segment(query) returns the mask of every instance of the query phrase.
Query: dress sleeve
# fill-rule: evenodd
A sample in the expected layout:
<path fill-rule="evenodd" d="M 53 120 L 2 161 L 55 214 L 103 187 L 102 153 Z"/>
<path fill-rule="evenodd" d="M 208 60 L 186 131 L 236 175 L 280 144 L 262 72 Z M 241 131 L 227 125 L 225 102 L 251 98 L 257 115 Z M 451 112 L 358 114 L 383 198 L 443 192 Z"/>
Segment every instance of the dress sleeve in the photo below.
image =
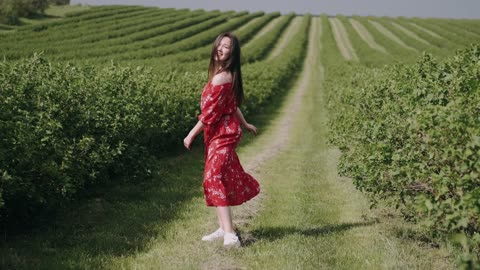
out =
<path fill-rule="evenodd" d="M 224 85 L 211 85 L 212 88 L 202 101 L 201 104 L 201 114 L 197 117 L 202 123 L 206 125 L 210 125 L 214 124 L 220 120 L 224 113 L 225 109 L 228 104 L 228 99 L 229 95 L 228 90 L 229 88 Z"/>

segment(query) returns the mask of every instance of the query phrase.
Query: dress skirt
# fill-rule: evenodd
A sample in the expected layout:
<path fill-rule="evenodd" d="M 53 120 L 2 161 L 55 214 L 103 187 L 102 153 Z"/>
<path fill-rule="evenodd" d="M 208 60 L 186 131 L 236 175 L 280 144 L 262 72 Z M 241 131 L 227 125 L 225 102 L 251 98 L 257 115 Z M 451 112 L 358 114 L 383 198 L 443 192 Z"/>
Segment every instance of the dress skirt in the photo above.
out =
<path fill-rule="evenodd" d="M 203 90 L 202 95 L 201 109 L 202 113 L 199 118 L 204 124 L 205 162 L 205 166 L 203 178 L 203 187 L 207 206 L 232 206 L 239 205 L 255 197 L 260 191 L 260 186 L 256 179 L 249 174 L 245 172 L 241 165 L 237 154 L 235 150 L 242 136 L 242 130 L 239 121 L 235 115 L 236 109 L 236 103 L 230 83 L 219 85 L 213 85 L 209 82 Z"/>

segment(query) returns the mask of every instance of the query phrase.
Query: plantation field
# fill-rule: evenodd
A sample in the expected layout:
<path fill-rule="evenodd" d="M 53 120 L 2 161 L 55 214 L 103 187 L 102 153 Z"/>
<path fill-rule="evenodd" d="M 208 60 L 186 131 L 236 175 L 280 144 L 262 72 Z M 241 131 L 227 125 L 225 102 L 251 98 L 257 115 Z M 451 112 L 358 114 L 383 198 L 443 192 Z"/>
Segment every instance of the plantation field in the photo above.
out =
<path fill-rule="evenodd" d="M 215 11 L 118 6 L 78 7 L 50 10 L 51 17 L 17 27 L 0 25 L 0 148 L 0 216 L 2 224 L 0 269 L 68 269 L 72 268 L 151 269 L 307 269 L 433 269 L 479 269 L 480 235 L 480 71 L 480 20 L 303 15 L 257 12 Z M 201 90 L 206 81 L 212 40 L 223 31 L 234 31 L 242 45 L 242 69 L 246 103 L 242 107 L 245 117 L 260 128 L 258 139 L 246 134 L 239 149 L 242 164 L 259 179 L 263 190 L 258 200 L 240 207 L 233 217 L 245 247 L 231 252 L 198 241 L 200 235 L 214 228 L 213 213 L 204 208 L 201 190 L 202 164 L 202 137 L 196 139 L 192 152 L 184 153 L 182 140 L 197 120 Z"/>

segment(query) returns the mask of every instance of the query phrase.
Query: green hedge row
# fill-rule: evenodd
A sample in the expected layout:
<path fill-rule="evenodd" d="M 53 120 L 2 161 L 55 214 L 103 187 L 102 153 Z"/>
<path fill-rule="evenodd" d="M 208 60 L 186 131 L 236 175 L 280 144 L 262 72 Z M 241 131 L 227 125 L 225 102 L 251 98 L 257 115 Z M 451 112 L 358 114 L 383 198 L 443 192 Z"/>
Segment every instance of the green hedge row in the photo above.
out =
<path fill-rule="evenodd" d="M 480 46 L 476 45 L 443 62 L 439 62 L 427 53 L 414 65 L 399 65 L 373 70 L 351 67 L 345 70 L 329 71 L 347 74 L 336 76 L 345 78 L 327 83 L 332 117 L 333 142 L 341 148 L 343 154 L 340 165 L 342 173 L 353 178 L 355 185 L 370 196 L 373 201 L 385 200 L 399 207 L 407 218 L 426 224 L 433 234 L 450 235 L 464 246 L 466 253 L 463 263 L 465 267 L 479 268 L 478 256 L 480 249 Z"/>
<path fill-rule="evenodd" d="M 104 39 L 99 42 L 93 43 L 81 43 L 80 46 L 72 46 L 76 51 L 70 51 L 62 46 L 55 48 L 58 53 L 54 56 L 58 59 L 81 59 L 101 57 L 107 56 L 113 58 L 119 55 L 129 52 L 136 52 L 163 46 L 177 42 L 192 35 L 196 34 L 210 28 L 214 25 L 224 23 L 231 14 L 229 13 L 195 11 L 184 14 L 178 14 L 174 17 L 167 17 L 167 19 L 161 26 L 131 34 L 112 40 Z"/>
<path fill-rule="evenodd" d="M 204 65 L 206 65 L 204 61 L 208 61 L 211 51 L 211 44 L 206 45 L 192 50 L 171 54 L 163 57 L 157 60 L 155 60 L 155 64 L 151 65 L 158 65 L 162 63 L 181 63 L 181 67 L 188 66 L 187 62 L 200 62 Z M 245 45 L 253 39 L 258 32 L 275 18 L 279 17 L 281 13 L 275 12 L 273 13 L 267 14 L 258 18 L 258 20 L 247 26 L 245 28 L 234 30 L 234 32 L 240 40 L 242 48 L 242 60 L 244 64 L 247 63 L 246 58 L 253 59 L 253 57 L 246 57 L 246 55 L 250 53 L 248 50 L 245 50 Z M 257 39 L 261 39 L 264 37 L 260 37 Z M 260 59 L 260 57 L 256 57 L 256 59 Z"/>
<path fill-rule="evenodd" d="M 119 175 L 134 178 L 148 167 L 142 167 L 149 156 L 149 146 L 157 143 L 156 139 L 164 133 L 170 132 L 171 126 L 166 119 L 162 119 L 163 110 L 182 110 L 177 106 L 164 101 L 168 94 L 157 95 L 156 83 L 148 73 L 127 68 L 112 67 L 99 71 L 91 67 L 82 67 L 54 65 L 37 56 L 14 64 L 5 62 L 0 64 L 0 130 L 2 136 L 0 142 L 0 206 L 7 206 L 7 215 L 30 215 L 33 210 L 32 206 L 50 207 L 61 204 L 65 199 L 73 196 L 85 187 L 103 179 L 109 179 Z"/>
<path fill-rule="evenodd" d="M 110 27 L 113 21 L 109 21 L 109 25 L 97 26 L 90 24 L 89 21 L 85 22 L 80 22 L 78 26 L 70 25 L 61 31 L 47 31 L 43 40 L 33 41 L 35 36 L 33 36 L 25 40 L 20 48 L 16 45 L 8 41 L 1 45 L 2 51 L 0 54 L 7 59 L 14 60 L 30 56 L 36 51 L 43 51 L 46 55 L 61 59 L 71 60 L 76 58 L 83 59 L 110 55 L 124 53 L 128 51 L 138 51 L 138 49 L 150 48 L 171 43 L 189 36 L 190 35 L 206 29 L 210 26 L 223 22 L 232 14 L 228 13 L 194 11 L 192 12 L 183 12 L 189 14 L 190 16 L 175 11 L 174 18 L 169 14 L 160 14 L 159 19 L 163 21 L 161 26 L 141 32 L 128 34 L 129 29 L 124 28 L 126 36 L 114 39 L 113 43 L 108 39 L 109 35 L 113 35 L 115 31 L 111 31 L 105 35 L 105 32 L 99 30 L 97 34 L 89 34 L 92 27 Z M 65 44 L 52 42 L 52 40 L 63 40 Z M 81 38 L 81 33 L 84 33 L 85 38 Z M 96 36 L 100 39 L 93 40 Z M 126 21 L 132 21 L 128 17 Z"/>
<path fill-rule="evenodd" d="M 136 6 L 117 6 L 119 7 L 112 6 L 112 8 L 106 9 L 91 9 L 88 14 L 76 17 L 66 17 L 64 20 L 52 21 L 44 23 L 26 26 L 19 29 L 19 32 L 25 32 L 25 34 L 30 35 L 29 31 L 38 32 L 42 32 L 48 29 L 56 28 L 57 29 L 61 29 L 66 26 L 70 24 L 75 24 L 84 21 L 95 22 L 99 23 L 105 21 L 109 21 L 115 18 L 124 18 L 130 15 L 126 13 L 132 13 L 141 11 L 146 9 L 144 7 Z M 38 33 L 40 37 L 42 33 Z"/>
<path fill-rule="evenodd" d="M 231 15 L 229 19 L 221 23 L 217 23 L 207 30 L 196 33 L 177 41 L 177 42 L 163 46 L 160 44 L 156 44 L 159 46 L 139 51 L 129 51 L 125 53 L 116 55 L 116 58 L 121 60 L 142 59 L 146 59 L 154 57 L 160 57 L 178 52 L 191 50 L 210 44 L 215 38 L 220 33 L 233 30 L 247 23 L 254 18 L 263 16 L 265 12 L 257 12 L 249 14 L 246 12 L 238 12 Z"/>
<path fill-rule="evenodd" d="M 246 98 L 248 102 L 245 106 L 245 111 L 247 114 L 254 111 L 258 108 L 263 107 L 273 96 L 280 95 L 288 90 L 288 85 L 296 76 L 302 68 L 303 60 L 305 56 L 308 43 L 308 37 L 311 21 L 311 15 L 308 14 L 303 16 L 301 24 L 297 33 L 292 37 L 292 41 L 286 46 L 280 56 L 268 61 L 260 61 L 249 64 L 242 70 L 246 76 L 244 80 L 246 91 Z"/>
<path fill-rule="evenodd" d="M 245 48 L 243 52 L 243 62 L 254 62 L 262 59 L 268 54 L 278 41 L 281 35 L 295 16 L 295 14 L 291 13 L 279 19 L 277 23 L 270 31 L 266 33 L 262 36 L 254 40 L 249 44 Z"/>
<path fill-rule="evenodd" d="M 102 5 L 98 6 L 91 6 L 90 8 L 83 10 L 79 11 L 75 11 L 67 12 L 65 15 L 65 17 L 77 17 L 91 14 L 95 12 L 103 12 L 109 10 L 114 10 L 123 8 L 126 6 L 118 5 Z"/>
<path fill-rule="evenodd" d="M 66 47 L 66 44 L 70 45 L 75 44 L 82 44 L 91 38 L 95 41 L 100 39 L 95 36 L 104 36 L 109 34 L 113 36 L 123 33 L 119 30 L 125 30 L 124 34 L 128 34 L 138 32 L 126 28 L 129 26 L 154 22 L 158 18 L 164 19 L 163 18 L 180 15 L 180 13 L 164 9 L 151 9 L 141 10 L 125 14 L 120 17 L 116 16 L 112 16 L 109 20 L 105 20 L 101 22 L 97 22 L 96 20 L 86 21 L 82 21 L 72 24 L 68 24 L 64 27 L 58 27 L 47 30 L 40 35 L 32 35 L 19 41 L 22 45 L 22 47 L 27 47 L 34 40 L 38 47 L 51 45 Z"/>

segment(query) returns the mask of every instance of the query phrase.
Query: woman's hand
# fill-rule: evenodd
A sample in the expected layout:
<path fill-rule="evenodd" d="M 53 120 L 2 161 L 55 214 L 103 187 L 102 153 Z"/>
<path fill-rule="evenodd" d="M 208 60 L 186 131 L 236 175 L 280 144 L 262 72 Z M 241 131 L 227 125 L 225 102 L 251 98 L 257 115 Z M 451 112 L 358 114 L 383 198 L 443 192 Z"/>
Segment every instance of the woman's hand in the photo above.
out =
<path fill-rule="evenodd" d="M 257 129 L 254 125 L 250 124 L 247 123 L 245 126 L 246 129 L 251 132 L 255 135 L 257 135 Z"/>
<path fill-rule="evenodd" d="M 204 128 L 204 124 L 199 120 L 197 123 L 189 133 L 184 139 L 184 146 L 189 150 L 192 143 L 195 138 Z"/>
<path fill-rule="evenodd" d="M 189 151 L 190 149 L 190 147 L 194 139 L 195 138 L 189 135 L 186 138 L 185 136 L 183 143 L 184 141 L 184 145 Z"/>

